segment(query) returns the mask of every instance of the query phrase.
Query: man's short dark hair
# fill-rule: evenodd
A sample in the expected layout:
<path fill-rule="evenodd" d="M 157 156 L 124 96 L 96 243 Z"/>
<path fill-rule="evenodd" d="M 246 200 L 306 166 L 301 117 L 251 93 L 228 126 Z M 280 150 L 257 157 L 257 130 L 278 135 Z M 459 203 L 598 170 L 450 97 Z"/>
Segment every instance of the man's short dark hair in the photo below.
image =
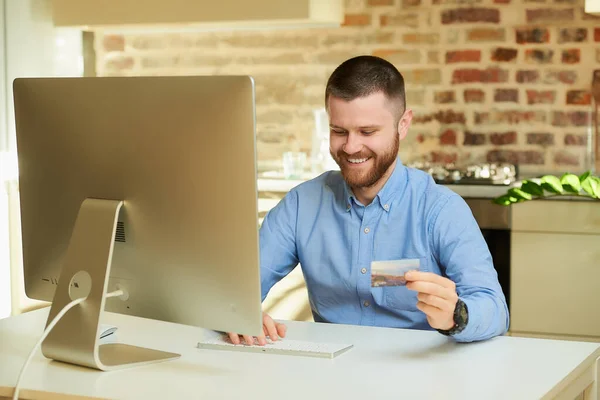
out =
<path fill-rule="evenodd" d="M 400 115 L 404 112 L 406 106 L 404 78 L 394 65 L 384 59 L 374 56 L 366 55 L 356 56 L 345 61 L 336 68 L 328 79 L 325 92 L 325 105 L 327 106 L 328 97 L 333 96 L 348 101 L 361 97 L 367 96 L 377 92 L 383 92 L 390 101 L 397 101 L 400 106 Z"/>

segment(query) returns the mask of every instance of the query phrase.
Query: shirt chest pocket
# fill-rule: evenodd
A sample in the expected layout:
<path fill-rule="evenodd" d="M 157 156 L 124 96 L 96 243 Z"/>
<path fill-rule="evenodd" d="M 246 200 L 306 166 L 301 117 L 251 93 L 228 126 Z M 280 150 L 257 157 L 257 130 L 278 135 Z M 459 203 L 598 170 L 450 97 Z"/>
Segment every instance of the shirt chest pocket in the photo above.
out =
<path fill-rule="evenodd" d="M 383 306 L 391 311 L 419 311 L 417 307 L 417 292 L 409 289 L 405 286 L 388 286 L 383 288 Z M 404 257 L 407 259 L 419 259 L 420 266 L 419 269 L 422 272 L 431 272 L 428 263 L 429 262 L 427 257 Z"/>

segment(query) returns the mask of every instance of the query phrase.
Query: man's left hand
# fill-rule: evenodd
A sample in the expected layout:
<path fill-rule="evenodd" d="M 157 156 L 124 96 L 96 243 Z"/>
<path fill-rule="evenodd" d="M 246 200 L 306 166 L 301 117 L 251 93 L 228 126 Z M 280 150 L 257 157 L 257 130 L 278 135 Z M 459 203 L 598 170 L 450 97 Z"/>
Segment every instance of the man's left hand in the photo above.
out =
<path fill-rule="evenodd" d="M 428 322 L 433 329 L 448 330 L 454 326 L 454 312 L 458 299 L 455 283 L 449 279 L 433 273 L 414 271 L 409 271 L 404 275 L 407 282 L 406 288 L 418 292 L 417 298 L 418 298 L 417 308 L 426 314 Z"/>

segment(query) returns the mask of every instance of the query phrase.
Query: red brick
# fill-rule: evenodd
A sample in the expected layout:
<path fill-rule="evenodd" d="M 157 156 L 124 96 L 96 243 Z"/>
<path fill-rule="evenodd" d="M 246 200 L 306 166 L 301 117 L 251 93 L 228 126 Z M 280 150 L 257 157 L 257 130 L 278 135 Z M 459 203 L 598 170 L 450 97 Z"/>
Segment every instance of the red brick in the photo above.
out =
<path fill-rule="evenodd" d="M 439 33 L 407 33 L 402 36 L 403 43 L 408 44 L 418 44 L 422 45 L 427 44 L 438 44 L 440 40 L 440 36 Z"/>
<path fill-rule="evenodd" d="M 427 85 L 440 84 L 441 82 L 441 72 L 439 68 L 437 69 L 413 69 L 409 70 L 401 71 L 404 77 L 405 81 L 409 84 L 429 84 Z"/>
<path fill-rule="evenodd" d="M 421 5 L 421 0 L 402 0 L 402 7 L 405 8 L 417 7 Z"/>
<path fill-rule="evenodd" d="M 600 42 L 600 28 L 594 28 L 594 41 L 596 42 Z"/>
<path fill-rule="evenodd" d="M 586 90 L 568 90 L 566 96 L 566 103 L 569 105 L 590 105 L 592 98 L 591 92 Z"/>
<path fill-rule="evenodd" d="M 455 131 L 451 129 L 446 129 L 440 136 L 440 144 L 443 145 L 456 145 L 457 141 L 457 135 Z"/>
<path fill-rule="evenodd" d="M 501 124 L 515 124 L 538 123 L 545 123 L 547 120 L 547 112 L 540 110 L 530 111 L 508 110 L 494 110 L 489 112 L 475 112 L 474 120 L 476 125 Z"/>
<path fill-rule="evenodd" d="M 103 38 L 103 47 L 106 52 L 124 51 L 125 47 L 125 39 L 123 35 L 105 35 Z"/>
<path fill-rule="evenodd" d="M 533 151 L 529 150 L 525 151 L 505 150 L 491 150 L 486 155 L 487 162 L 494 163 L 502 163 L 523 164 L 540 165 L 544 164 L 544 153 L 539 151 Z"/>
<path fill-rule="evenodd" d="M 444 111 L 439 111 L 433 115 L 435 119 L 442 124 L 447 124 L 458 123 L 465 124 L 466 120 L 465 116 L 463 112 L 455 112 L 452 110 L 448 110 Z"/>
<path fill-rule="evenodd" d="M 456 163 L 458 157 L 457 153 L 450 153 L 439 151 L 432 151 L 430 154 L 430 161 L 433 163 L 447 164 Z"/>
<path fill-rule="evenodd" d="M 505 41 L 506 33 L 505 28 L 474 28 L 467 31 L 467 40 L 473 42 L 501 42 Z"/>
<path fill-rule="evenodd" d="M 574 64 L 579 63 L 580 59 L 580 49 L 565 49 L 567 50 L 562 50 L 562 63 L 569 64 Z"/>
<path fill-rule="evenodd" d="M 439 111 L 436 113 L 431 114 L 415 115 L 412 122 L 417 124 L 430 122 L 434 120 L 442 124 L 447 124 L 458 123 L 465 124 L 466 120 L 465 116 L 463 112 L 455 112 L 451 110 L 444 111 Z"/>
<path fill-rule="evenodd" d="M 494 3 L 499 4 L 509 4 L 511 0 L 494 0 Z"/>
<path fill-rule="evenodd" d="M 486 144 L 486 135 L 482 133 L 475 133 L 467 131 L 466 131 L 464 135 L 463 145 L 468 146 L 477 146 Z"/>
<path fill-rule="evenodd" d="M 434 93 L 434 102 L 440 104 L 444 104 L 453 103 L 456 101 L 455 98 L 455 92 L 453 91 L 439 91 Z"/>
<path fill-rule="evenodd" d="M 410 50 L 383 49 L 382 49 L 377 50 L 373 51 L 372 55 L 385 59 L 396 65 L 401 64 L 416 64 L 420 62 L 421 53 L 418 49 Z"/>
<path fill-rule="evenodd" d="M 499 68 L 492 67 L 485 69 L 458 69 L 453 72 L 452 81 L 453 84 L 468 83 L 503 83 L 508 81 L 508 71 Z"/>
<path fill-rule="evenodd" d="M 561 150 L 554 154 L 554 163 L 558 165 L 575 166 L 579 166 L 580 162 L 580 156 L 575 154 L 572 154 L 566 151 L 562 150 Z"/>
<path fill-rule="evenodd" d="M 465 89 L 463 93 L 465 103 L 483 103 L 485 100 L 485 94 L 483 90 L 477 89 Z"/>
<path fill-rule="evenodd" d="M 105 66 L 106 70 L 129 70 L 133 68 L 135 62 L 133 57 L 127 56 L 121 56 L 117 57 L 112 57 L 107 60 Z"/>
<path fill-rule="evenodd" d="M 546 72 L 543 79 L 543 83 L 548 84 L 554 84 L 558 83 L 569 84 L 574 84 L 576 81 L 578 76 L 576 71 L 565 71 L 551 70 Z"/>
<path fill-rule="evenodd" d="M 554 104 L 556 96 L 556 92 L 551 90 L 537 91 L 539 90 L 527 90 L 526 93 L 528 101 L 528 104 Z"/>
<path fill-rule="evenodd" d="M 371 15 L 369 14 L 346 14 L 342 25 L 345 26 L 364 26 L 371 25 Z"/>
<path fill-rule="evenodd" d="M 518 44 L 533 43 L 548 43 L 550 37 L 549 30 L 545 28 L 520 28 L 516 30 L 516 41 Z"/>
<path fill-rule="evenodd" d="M 496 89 L 495 92 L 494 97 L 494 101 L 497 102 L 511 102 L 518 103 L 519 93 L 518 89 Z"/>
<path fill-rule="evenodd" d="M 481 58 L 481 50 L 461 50 L 459 51 L 450 51 L 446 52 L 446 63 L 448 64 L 452 63 L 471 62 L 480 62 Z"/>
<path fill-rule="evenodd" d="M 574 8 L 563 8 L 559 9 L 555 8 L 538 8 L 534 9 L 526 9 L 526 19 L 528 23 L 549 23 L 564 22 L 573 21 L 575 17 Z"/>
<path fill-rule="evenodd" d="M 404 13 L 402 14 L 385 14 L 380 16 L 380 24 L 382 27 L 389 26 L 398 26 L 416 28 L 419 26 L 419 13 Z"/>
<path fill-rule="evenodd" d="M 498 146 L 502 145 L 517 144 L 517 134 L 514 130 L 509 132 L 495 133 L 490 134 L 490 142 L 494 145 Z"/>
<path fill-rule="evenodd" d="M 576 126 L 583 127 L 588 126 L 590 122 L 589 113 L 585 111 L 574 111 L 570 112 L 554 111 L 553 116 L 552 125 L 561 127 L 572 126 Z"/>
<path fill-rule="evenodd" d="M 578 42 L 586 42 L 587 38 L 588 30 L 585 28 L 563 28 L 559 30 L 558 39 L 559 44 L 565 43 Z"/>
<path fill-rule="evenodd" d="M 586 134 L 566 134 L 564 138 L 564 144 L 568 146 L 587 146 L 588 140 L 588 138 Z"/>
<path fill-rule="evenodd" d="M 491 8 L 472 7 L 468 8 L 459 8 L 442 11 L 441 18 L 442 24 L 465 23 L 475 23 L 479 22 L 486 23 L 499 23 L 500 19 L 500 13 L 498 9 Z"/>
<path fill-rule="evenodd" d="M 514 61 L 517 57 L 518 53 L 518 49 L 506 48 L 497 48 L 492 51 L 491 60 L 498 62 L 507 62 Z"/>
<path fill-rule="evenodd" d="M 393 6 L 395 2 L 394 0 L 368 0 L 367 3 L 368 6 Z"/>
<path fill-rule="evenodd" d="M 550 146 L 554 145 L 555 141 L 554 134 L 550 133 L 528 133 L 526 137 L 527 144 L 538 145 L 546 147 L 546 146 Z"/>
<path fill-rule="evenodd" d="M 539 71 L 535 70 L 518 70 L 516 76 L 516 81 L 519 83 L 536 83 L 539 81 L 540 77 Z"/>
<path fill-rule="evenodd" d="M 530 63 L 547 64 L 552 62 L 554 51 L 550 49 L 527 49 L 525 53 L 525 62 Z"/>

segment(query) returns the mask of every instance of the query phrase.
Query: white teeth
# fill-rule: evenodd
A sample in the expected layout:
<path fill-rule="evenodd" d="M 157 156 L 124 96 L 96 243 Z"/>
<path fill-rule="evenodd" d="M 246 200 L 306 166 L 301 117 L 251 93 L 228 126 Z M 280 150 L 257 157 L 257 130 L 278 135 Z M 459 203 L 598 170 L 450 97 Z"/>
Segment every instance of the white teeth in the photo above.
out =
<path fill-rule="evenodd" d="M 368 160 L 368 158 L 364 158 L 362 159 L 349 159 L 347 160 L 351 163 L 356 163 L 356 164 L 364 162 Z"/>

